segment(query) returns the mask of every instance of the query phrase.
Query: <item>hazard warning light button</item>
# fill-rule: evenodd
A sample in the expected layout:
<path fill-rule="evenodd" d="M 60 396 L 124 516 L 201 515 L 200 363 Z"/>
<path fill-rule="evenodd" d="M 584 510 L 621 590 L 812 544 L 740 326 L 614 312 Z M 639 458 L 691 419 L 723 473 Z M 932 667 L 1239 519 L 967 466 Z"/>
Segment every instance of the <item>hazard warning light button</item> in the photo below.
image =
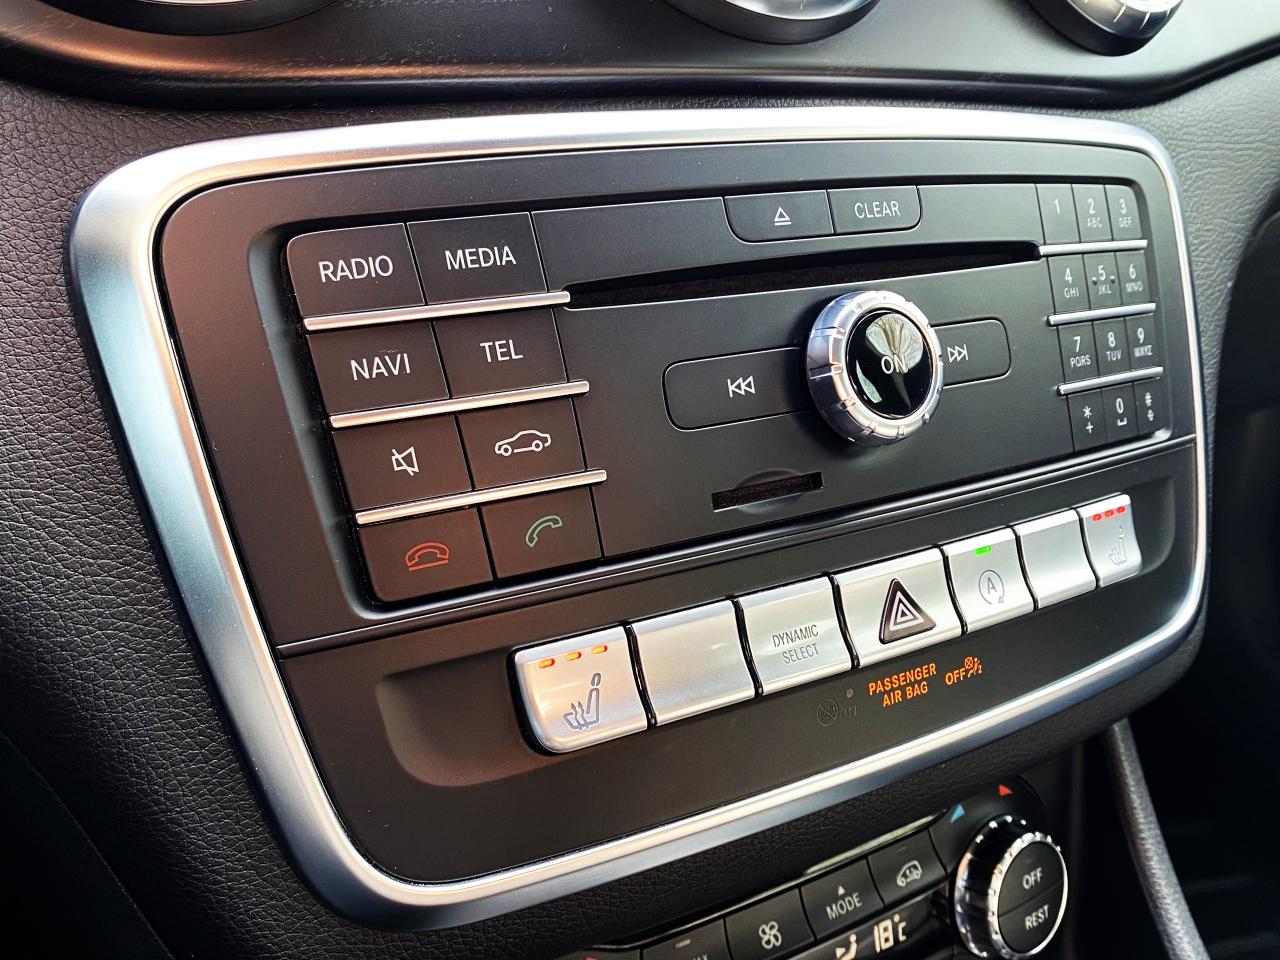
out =
<path fill-rule="evenodd" d="M 959 636 L 963 630 L 948 589 L 942 553 L 935 548 L 835 575 L 835 580 L 849 633 L 861 667 Z"/>

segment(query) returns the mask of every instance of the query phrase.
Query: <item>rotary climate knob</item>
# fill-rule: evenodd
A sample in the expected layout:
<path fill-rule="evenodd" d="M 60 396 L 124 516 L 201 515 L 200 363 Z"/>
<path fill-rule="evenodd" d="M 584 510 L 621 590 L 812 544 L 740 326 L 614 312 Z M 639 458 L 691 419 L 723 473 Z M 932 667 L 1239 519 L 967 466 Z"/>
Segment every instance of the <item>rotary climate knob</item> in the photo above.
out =
<path fill-rule="evenodd" d="M 884 445 L 902 440 L 928 422 L 938 404 L 943 382 L 943 367 L 940 344 L 925 315 L 916 306 L 895 293 L 883 291 L 867 291 L 839 296 L 825 307 L 811 328 L 806 357 L 810 391 L 823 418 L 843 437 L 863 445 Z"/>
<path fill-rule="evenodd" d="M 1027 821 L 1004 815 L 987 823 L 960 860 L 954 885 L 953 906 L 957 928 L 968 951 L 980 957 L 999 957 L 1011 960 L 1033 956 L 1045 948 L 1057 931 L 1065 909 L 1068 889 L 1066 866 L 1060 850 L 1049 835 L 1029 828 Z"/>

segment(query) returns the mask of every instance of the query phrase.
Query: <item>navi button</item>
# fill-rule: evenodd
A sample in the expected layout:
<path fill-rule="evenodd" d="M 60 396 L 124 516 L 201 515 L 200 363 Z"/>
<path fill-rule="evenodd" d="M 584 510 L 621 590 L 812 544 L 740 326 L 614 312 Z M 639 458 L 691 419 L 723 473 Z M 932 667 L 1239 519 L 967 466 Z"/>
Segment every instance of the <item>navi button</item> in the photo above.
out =
<path fill-rule="evenodd" d="M 552 752 L 564 753 L 647 729 L 647 719 L 635 680 L 625 632 L 620 626 L 521 650 L 514 655 L 515 672 L 531 730 L 539 743 Z"/>
<path fill-rule="evenodd" d="M 308 341 L 326 409 L 333 414 L 435 400 L 448 395 L 430 323 L 422 322 L 393 324 L 310 335 Z"/>

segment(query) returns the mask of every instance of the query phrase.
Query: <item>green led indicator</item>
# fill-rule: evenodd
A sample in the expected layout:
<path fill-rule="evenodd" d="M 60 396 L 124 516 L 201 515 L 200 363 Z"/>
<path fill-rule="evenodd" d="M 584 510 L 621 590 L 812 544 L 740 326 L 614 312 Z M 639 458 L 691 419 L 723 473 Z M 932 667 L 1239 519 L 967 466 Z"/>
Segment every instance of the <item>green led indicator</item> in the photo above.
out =
<path fill-rule="evenodd" d="M 987 545 L 982 547 L 978 548 L 974 551 L 975 555 L 979 556 L 988 553 L 992 551 L 993 547 L 992 545 Z"/>

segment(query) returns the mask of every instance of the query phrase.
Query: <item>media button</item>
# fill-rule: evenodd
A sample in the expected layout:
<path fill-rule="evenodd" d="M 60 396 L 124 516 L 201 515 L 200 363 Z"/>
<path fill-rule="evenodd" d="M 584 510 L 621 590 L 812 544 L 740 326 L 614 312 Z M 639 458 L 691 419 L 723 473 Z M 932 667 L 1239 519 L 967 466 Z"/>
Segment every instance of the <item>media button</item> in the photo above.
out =
<path fill-rule="evenodd" d="M 579 472 L 585 469 L 572 401 L 565 398 L 478 410 L 460 414 L 459 421 L 472 476 L 477 488 L 505 485 L 530 480 Z"/>
<path fill-rule="evenodd" d="M 470 489 L 471 484 L 454 417 L 436 416 L 340 430 L 334 433 L 334 440 L 351 507 L 357 510 L 446 495 Z"/>
<path fill-rule="evenodd" d="M 361 328 L 311 335 L 307 339 L 326 408 L 330 414 L 335 414 L 435 400 L 448 396 L 430 322 L 411 322 Z"/>
<path fill-rule="evenodd" d="M 391 602 L 442 592 L 489 581 L 492 577 L 487 548 L 477 512 L 469 509 L 363 527 L 358 530 L 360 544 L 375 595 L 381 600 Z"/>
<path fill-rule="evenodd" d="M 545 292 L 546 286 L 530 216 L 526 212 L 410 223 L 409 232 L 429 303 L 437 303 Z"/>
<path fill-rule="evenodd" d="M 290 276 L 301 315 L 307 317 L 420 305 L 424 302 L 404 225 L 391 225 L 341 229 L 304 234 L 289 241 L 286 255 Z"/>
<path fill-rule="evenodd" d="M 499 313 L 436 321 L 436 332 L 450 387 L 454 396 L 466 396 L 564 382 L 566 374 L 553 315 L 550 310 L 539 310 Z"/>
<path fill-rule="evenodd" d="M 583 487 L 493 503 L 481 508 L 484 524 L 496 574 L 500 579 L 597 559 L 601 554 L 596 521 L 590 492 Z"/>

